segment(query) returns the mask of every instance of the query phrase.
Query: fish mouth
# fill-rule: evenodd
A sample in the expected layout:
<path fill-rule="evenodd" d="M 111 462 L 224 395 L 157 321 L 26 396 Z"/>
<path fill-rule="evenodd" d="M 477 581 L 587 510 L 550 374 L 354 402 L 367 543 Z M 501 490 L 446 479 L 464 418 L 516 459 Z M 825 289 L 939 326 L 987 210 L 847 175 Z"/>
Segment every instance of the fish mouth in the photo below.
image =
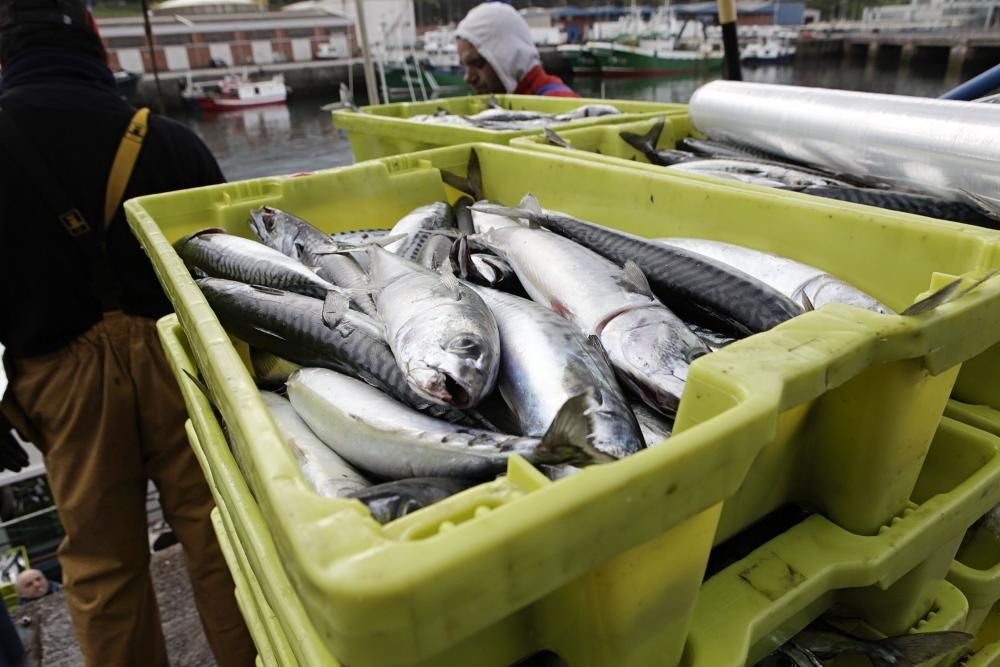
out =
<path fill-rule="evenodd" d="M 427 398 L 441 404 L 463 409 L 473 406 L 474 398 L 471 392 L 451 374 L 437 368 L 426 368 L 416 371 L 412 371 L 408 374 L 414 387 Z"/>
<path fill-rule="evenodd" d="M 472 406 L 472 397 L 469 391 L 450 375 L 447 373 L 443 373 L 445 391 L 450 397 L 449 403 L 458 408 L 467 408 Z"/>

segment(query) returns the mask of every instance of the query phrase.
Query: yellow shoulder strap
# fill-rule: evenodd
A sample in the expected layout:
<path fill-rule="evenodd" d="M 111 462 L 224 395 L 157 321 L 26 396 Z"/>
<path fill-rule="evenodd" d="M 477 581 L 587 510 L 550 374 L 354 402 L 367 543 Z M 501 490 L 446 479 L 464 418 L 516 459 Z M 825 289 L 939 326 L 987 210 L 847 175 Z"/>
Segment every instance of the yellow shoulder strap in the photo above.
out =
<path fill-rule="evenodd" d="M 105 229 L 109 226 L 120 203 L 141 149 L 143 141 L 147 133 L 149 108 L 141 108 L 134 115 L 119 145 L 110 173 L 107 184 L 104 214 L 104 221 Z"/>

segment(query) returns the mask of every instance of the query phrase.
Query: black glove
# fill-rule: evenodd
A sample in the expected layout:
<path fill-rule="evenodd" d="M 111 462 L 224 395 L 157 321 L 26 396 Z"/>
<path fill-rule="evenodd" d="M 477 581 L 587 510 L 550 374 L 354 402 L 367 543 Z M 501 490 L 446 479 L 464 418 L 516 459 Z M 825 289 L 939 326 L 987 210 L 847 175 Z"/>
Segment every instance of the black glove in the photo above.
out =
<path fill-rule="evenodd" d="M 0 470 L 8 470 L 17 472 L 29 464 L 29 456 L 14 435 L 14 430 L 7 418 L 0 412 Z"/>

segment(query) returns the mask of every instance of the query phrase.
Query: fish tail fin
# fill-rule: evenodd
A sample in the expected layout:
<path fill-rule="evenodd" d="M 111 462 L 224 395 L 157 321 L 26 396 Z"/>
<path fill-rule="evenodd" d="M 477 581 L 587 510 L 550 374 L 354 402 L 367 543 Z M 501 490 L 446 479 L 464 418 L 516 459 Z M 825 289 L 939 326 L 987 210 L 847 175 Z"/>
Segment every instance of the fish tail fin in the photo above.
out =
<path fill-rule="evenodd" d="M 469 197 L 463 196 L 453 204 L 453 212 L 456 226 L 460 234 L 471 234 L 475 233 L 474 224 L 471 211 L 469 207 L 474 203 Z"/>
<path fill-rule="evenodd" d="M 451 187 L 470 196 L 477 201 L 484 199 L 482 176 L 478 155 L 474 148 L 470 152 L 470 156 L 467 168 L 467 175 L 463 177 L 451 172 L 441 169 L 440 173 L 442 180 Z"/>
<path fill-rule="evenodd" d="M 476 200 L 485 198 L 481 168 L 477 152 L 474 148 L 470 150 L 469 162 L 467 168 L 467 178 L 472 190 L 471 196 Z"/>
<path fill-rule="evenodd" d="M 900 656 L 890 661 L 878 655 L 868 655 L 874 667 L 912 667 L 930 660 L 940 657 L 969 643 L 974 639 L 973 635 L 963 632 L 953 631 L 916 633 L 887 638 L 877 642 L 880 648 L 888 649 L 888 653 Z"/>
<path fill-rule="evenodd" d="M 349 88 L 344 82 L 341 82 L 339 90 L 341 103 L 356 112 L 361 112 L 361 110 L 354 100 Z"/>
<path fill-rule="evenodd" d="M 543 135 L 547 143 L 558 146 L 562 148 L 571 149 L 572 147 L 570 143 L 553 130 L 547 127 L 543 131 Z"/>
<path fill-rule="evenodd" d="M 655 150 L 664 126 L 664 119 L 660 117 L 648 132 L 643 135 L 624 131 L 619 133 L 620 138 L 631 146 L 645 155 Z"/>
<path fill-rule="evenodd" d="M 464 279 L 468 280 L 475 269 L 471 260 L 471 249 L 469 245 L 467 237 L 463 236 L 457 239 L 452 245 L 449 255 L 450 265 L 456 275 Z"/>
<path fill-rule="evenodd" d="M 972 285 L 962 290 L 959 289 L 964 279 L 959 277 L 924 298 L 919 300 L 900 313 L 903 316 L 915 316 L 932 310 L 946 303 L 957 299 L 967 294 L 980 285 L 998 274 L 1000 270 L 994 270 L 974 281 Z"/>
<path fill-rule="evenodd" d="M 614 459 L 596 448 L 593 441 L 594 423 L 592 415 L 595 408 L 593 390 L 589 390 L 568 399 L 559 410 L 545 434 L 537 450 L 540 463 L 577 463 L 581 464 L 610 462 Z"/>

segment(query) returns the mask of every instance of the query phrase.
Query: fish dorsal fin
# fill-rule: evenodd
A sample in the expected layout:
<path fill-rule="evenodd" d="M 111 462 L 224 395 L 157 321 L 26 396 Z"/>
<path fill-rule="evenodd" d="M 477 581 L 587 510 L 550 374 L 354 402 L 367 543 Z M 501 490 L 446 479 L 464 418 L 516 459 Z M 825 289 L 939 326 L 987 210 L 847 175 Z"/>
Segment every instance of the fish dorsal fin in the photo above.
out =
<path fill-rule="evenodd" d="M 815 310 L 815 307 L 812 301 L 806 292 L 802 291 L 800 295 L 804 312 L 807 312 Z"/>
<path fill-rule="evenodd" d="M 543 135 L 547 143 L 568 149 L 572 148 L 571 144 L 548 126 L 543 131 Z"/>
<path fill-rule="evenodd" d="M 520 224 L 526 224 L 529 228 L 540 229 L 540 225 L 536 219 L 537 215 L 532 211 L 519 207 L 510 207 L 486 201 L 478 201 L 469 208 L 473 211 L 501 216 L 509 218 Z"/>
<path fill-rule="evenodd" d="M 605 347 L 597 334 L 592 334 L 587 337 L 587 340 L 593 350 L 597 355 L 601 359 L 607 364 L 608 368 L 613 369 L 614 367 Z"/>
<path fill-rule="evenodd" d="M 903 316 L 915 316 L 930 311 L 951 300 L 958 292 L 963 280 L 962 278 L 957 278 L 951 282 L 926 297 L 917 301 L 900 313 Z"/>
<path fill-rule="evenodd" d="M 445 262 L 440 266 L 441 283 L 451 292 L 453 297 L 457 300 L 461 300 L 464 295 L 462 288 L 461 282 L 455 274 L 452 266 L 450 262 Z"/>
<path fill-rule="evenodd" d="M 208 227 L 191 234 L 189 238 L 195 238 L 204 235 L 224 234 L 228 234 L 227 230 L 220 227 Z"/>
<path fill-rule="evenodd" d="M 531 193 L 527 193 L 521 200 L 518 207 L 534 215 L 539 216 L 544 212 L 537 198 Z"/>
<path fill-rule="evenodd" d="M 542 463 L 560 463 L 565 462 L 581 464 L 607 462 L 613 459 L 596 448 L 594 441 L 595 425 L 593 413 L 594 403 L 593 390 L 590 389 L 567 400 L 559 410 L 545 433 L 537 450 Z"/>
<path fill-rule="evenodd" d="M 960 298 L 964 296 L 985 282 L 996 276 L 1000 271 L 995 269 L 984 276 L 976 280 L 970 285 L 964 289 L 958 290 L 963 280 L 958 278 L 926 297 L 914 303 L 900 314 L 904 316 L 911 316 L 918 315 Z"/>
<path fill-rule="evenodd" d="M 487 107 L 495 109 L 503 109 L 496 97 L 494 93 L 487 101 Z"/>
<path fill-rule="evenodd" d="M 325 297 L 322 312 L 323 323 L 330 328 L 335 328 L 341 321 L 346 312 L 348 311 L 350 302 L 346 295 L 333 291 L 329 291 Z"/>
<path fill-rule="evenodd" d="M 653 293 L 647 278 L 639 267 L 634 261 L 630 259 L 625 262 L 623 269 L 622 280 L 629 286 L 638 292 L 652 297 Z"/>

